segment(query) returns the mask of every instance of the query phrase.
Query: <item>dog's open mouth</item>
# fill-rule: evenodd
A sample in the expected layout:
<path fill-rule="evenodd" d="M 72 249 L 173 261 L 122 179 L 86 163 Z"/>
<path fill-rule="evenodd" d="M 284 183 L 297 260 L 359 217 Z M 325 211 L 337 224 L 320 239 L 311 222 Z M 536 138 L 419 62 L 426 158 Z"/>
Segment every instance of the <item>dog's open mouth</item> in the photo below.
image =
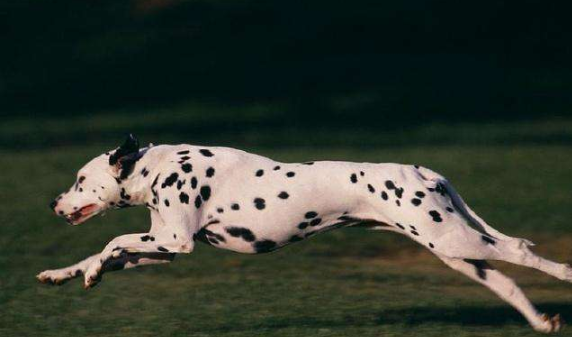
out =
<path fill-rule="evenodd" d="M 90 204 L 86 206 L 85 206 L 74 212 L 66 215 L 64 216 L 67 222 L 72 225 L 76 225 L 81 223 L 85 221 L 93 216 L 98 213 L 99 207 L 95 204 Z"/>

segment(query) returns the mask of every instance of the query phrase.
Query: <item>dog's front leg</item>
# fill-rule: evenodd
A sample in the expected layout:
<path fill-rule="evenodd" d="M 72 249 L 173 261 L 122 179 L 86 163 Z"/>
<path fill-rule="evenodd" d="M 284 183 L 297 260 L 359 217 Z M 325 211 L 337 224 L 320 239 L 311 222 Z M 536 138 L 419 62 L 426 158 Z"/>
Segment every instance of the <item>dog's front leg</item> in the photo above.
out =
<path fill-rule="evenodd" d="M 60 285 L 76 277 L 83 275 L 88 266 L 99 258 L 99 254 L 95 254 L 75 264 L 68 267 L 57 269 L 50 270 L 46 270 L 35 276 L 40 282 L 48 284 Z"/>
<path fill-rule="evenodd" d="M 91 260 L 84 274 L 84 286 L 86 289 L 92 287 L 99 282 L 101 275 L 108 264 L 123 256 L 135 253 L 156 254 L 163 254 L 170 257 L 174 253 L 191 253 L 194 247 L 194 242 L 190 233 L 186 230 L 178 230 L 167 227 L 156 233 L 142 233 L 122 235 L 113 239 L 95 259 Z"/>
<path fill-rule="evenodd" d="M 175 257 L 175 253 L 170 254 L 162 253 L 132 253 L 124 254 L 118 258 L 109 260 L 102 266 L 101 274 L 106 272 L 127 269 L 147 265 L 170 263 Z M 98 260 L 101 254 L 95 254 L 71 266 L 63 268 L 44 271 L 35 276 L 39 281 L 46 284 L 61 285 L 74 278 L 84 275 L 89 265 Z"/>

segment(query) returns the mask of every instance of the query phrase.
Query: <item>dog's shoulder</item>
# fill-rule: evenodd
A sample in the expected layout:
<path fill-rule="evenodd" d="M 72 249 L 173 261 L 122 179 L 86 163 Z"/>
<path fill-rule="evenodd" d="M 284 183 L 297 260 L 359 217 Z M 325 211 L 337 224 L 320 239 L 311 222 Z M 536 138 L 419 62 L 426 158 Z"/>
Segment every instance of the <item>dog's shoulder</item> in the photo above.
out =
<path fill-rule="evenodd" d="M 157 164 L 158 171 L 164 176 L 182 176 L 188 174 L 198 174 L 198 177 L 203 175 L 208 178 L 212 178 L 216 175 L 227 174 L 256 167 L 261 163 L 277 163 L 269 158 L 237 149 L 228 147 L 205 146 L 186 144 L 179 144 L 175 145 L 160 145 L 154 146 L 148 149 L 145 155 L 150 159 Z"/>

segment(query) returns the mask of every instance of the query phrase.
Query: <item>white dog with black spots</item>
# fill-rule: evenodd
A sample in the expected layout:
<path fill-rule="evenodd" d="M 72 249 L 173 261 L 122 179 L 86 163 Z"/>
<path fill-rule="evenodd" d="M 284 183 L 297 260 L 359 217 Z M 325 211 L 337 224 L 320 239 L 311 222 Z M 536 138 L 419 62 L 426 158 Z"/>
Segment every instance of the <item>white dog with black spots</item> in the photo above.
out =
<path fill-rule="evenodd" d="M 83 274 L 85 288 L 89 288 L 100 282 L 103 272 L 145 265 L 171 262 L 177 253 L 192 253 L 197 240 L 219 248 L 250 254 L 270 252 L 318 233 L 341 227 L 357 226 L 375 230 L 387 230 L 403 234 L 426 247 L 446 264 L 487 287 L 523 314 L 535 330 L 543 332 L 557 332 L 561 326 L 560 317 L 540 314 L 513 281 L 491 266 L 486 260 L 499 260 L 537 269 L 562 280 L 572 282 L 572 269 L 566 264 L 555 263 L 538 256 L 529 250 L 530 241 L 505 235 L 488 225 L 468 207 L 444 177 L 428 169 L 412 165 L 362 163 L 327 161 L 296 163 L 281 163 L 261 156 L 230 148 L 183 145 L 165 145 L 140 148 L 137 140 L 131 134 L 124 144 L 115 150 L 96 157 L 79 170 L 75 184 L 51 203 L 52 209 L 74 226 L 108 209 L 144 205 L 150 210 L 151 226 L 149 232 L 123 235 L 111 240 L 102 251 L 70 267 L 42 272 L 36 278 L 45 283 L 59 284 Z"/>

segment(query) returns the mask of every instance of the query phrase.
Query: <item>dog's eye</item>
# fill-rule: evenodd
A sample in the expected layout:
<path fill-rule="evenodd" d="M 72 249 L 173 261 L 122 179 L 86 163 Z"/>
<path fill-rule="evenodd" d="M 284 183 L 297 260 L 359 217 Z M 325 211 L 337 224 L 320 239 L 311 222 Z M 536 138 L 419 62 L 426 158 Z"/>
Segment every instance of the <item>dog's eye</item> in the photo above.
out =
<path fill-rule="evenodd" d="M 79 185 L 80 184 L 85 180 L 85 176 L 80 176 L 78 180 Z"/>

